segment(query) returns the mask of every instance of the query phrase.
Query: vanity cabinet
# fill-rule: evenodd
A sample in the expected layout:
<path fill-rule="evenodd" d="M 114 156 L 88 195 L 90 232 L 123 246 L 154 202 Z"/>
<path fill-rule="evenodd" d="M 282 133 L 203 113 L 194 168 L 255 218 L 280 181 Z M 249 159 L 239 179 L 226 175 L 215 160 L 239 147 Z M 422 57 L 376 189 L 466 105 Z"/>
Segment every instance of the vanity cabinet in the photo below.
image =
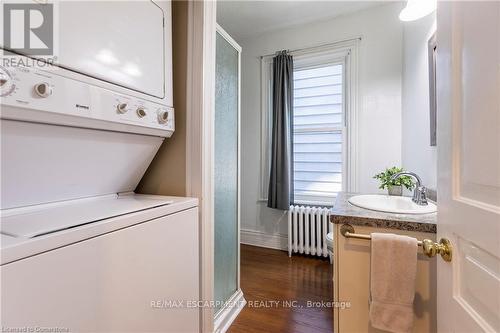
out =
<path fill-rule="evenodd" d="M 370 240 L 346 238 L 340 233 L 341 224 L 334 224 L 334 299 L 336 303 L 334 310 L 334 332 L 339 333 L 353 332 L 357 333 L 370 332 L 383 332 L 370 326 L 369 317 L 370 273 Z M 422 253 L 423 249 L 419 248 L 417 268 L 416 289 L 414 304 L 415 319 L 413 332 L 436 332 L 436 260 L 442 260 L 438 257 L 429 258 Z M 420 240 L 427 238 L 435 241 L 435 234 L 427 232 L 418 232 L 371 226 L 361 226 L 353 225 L 356 234 L 368 234 L 376 232 L 394 233 L 414 237 Z"/>

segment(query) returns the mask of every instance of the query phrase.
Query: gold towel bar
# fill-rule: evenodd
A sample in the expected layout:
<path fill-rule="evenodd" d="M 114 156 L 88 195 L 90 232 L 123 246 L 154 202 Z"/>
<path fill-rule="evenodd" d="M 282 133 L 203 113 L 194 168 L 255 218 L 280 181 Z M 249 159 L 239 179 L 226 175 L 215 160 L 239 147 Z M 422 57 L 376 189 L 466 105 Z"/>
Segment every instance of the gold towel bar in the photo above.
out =
<path fill-rule="evenodd" d="M 439 243 L 437 243 L 429 239 L 425 239 L 421 241 L 417 241 L 417 244 L 423 248 L 423 253 L 429 257 L 433 257 L 440 254 L 443 259 L 449 263 L 452 259 L 452 248 L 451 243 L 447 238 L 442 238 Z M 356 234 L 354 229 L 351 225 L 347 224 L 343 224 L 340 229 L 342 235 L 347 238 L 353 238 L 360 239 L 371 240 L 371 236 L 364 234 Z"/>

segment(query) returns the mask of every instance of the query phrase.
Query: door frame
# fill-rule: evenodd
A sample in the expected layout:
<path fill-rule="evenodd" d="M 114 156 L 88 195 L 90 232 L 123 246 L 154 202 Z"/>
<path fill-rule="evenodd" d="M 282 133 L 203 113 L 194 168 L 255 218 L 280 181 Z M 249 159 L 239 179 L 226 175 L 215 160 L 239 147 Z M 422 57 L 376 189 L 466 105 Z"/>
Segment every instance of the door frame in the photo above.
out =
<path fill-rule="evenodd" d="M 204 305 L 200 308 L 200 332 L 209 333 L 214 332 L 214 307 L 210 305 L 214 298 L 214 188 L 213 184 L 214 174 L 214 126 L 215 92 L 216 1 L 189 1 L 188 6 L 187 69 L 186 134 L 186 196 L 198 197 L 200 201 L 199 210 L 200 268 L 200 299 Z"/>

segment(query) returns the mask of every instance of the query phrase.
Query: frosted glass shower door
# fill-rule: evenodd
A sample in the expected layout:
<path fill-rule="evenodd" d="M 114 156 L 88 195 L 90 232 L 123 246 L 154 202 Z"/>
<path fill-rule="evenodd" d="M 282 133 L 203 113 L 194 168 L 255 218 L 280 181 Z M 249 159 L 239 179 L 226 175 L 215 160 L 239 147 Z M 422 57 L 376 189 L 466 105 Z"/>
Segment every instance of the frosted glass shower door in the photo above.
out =
<path fill-rule="evenodd" d="M 239 93 L 240 47 L 218 26 L 216 44 L 216 86 L 215 109 L 214 162 L 214 177 L 215 205 L 214 209 L 215 225 L 215 276 L 214 295 L 217 302 L 216 315 L 222 308 L 222 303 L 228 301 L 239 289 L 239 106 L 240 100 Z"/>

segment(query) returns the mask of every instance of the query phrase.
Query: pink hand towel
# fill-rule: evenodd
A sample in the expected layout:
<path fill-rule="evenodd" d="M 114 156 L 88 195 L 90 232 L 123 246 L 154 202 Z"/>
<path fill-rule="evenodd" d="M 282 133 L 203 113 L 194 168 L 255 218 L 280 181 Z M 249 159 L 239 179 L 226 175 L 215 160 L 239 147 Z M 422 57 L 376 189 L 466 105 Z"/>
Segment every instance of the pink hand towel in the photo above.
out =
<path fill-rule="evenodd" d="M 417 253 L 418 247 L 416 239 L 411 237 L 386 233 L 371 233 L 371 276 L 370 287 L 371 297 L 369 317 L 372 327 L 396 333 L 412 332 L 414 318 L 413 305 L 415 293 L 415 286 L 417 263 Z"/>

